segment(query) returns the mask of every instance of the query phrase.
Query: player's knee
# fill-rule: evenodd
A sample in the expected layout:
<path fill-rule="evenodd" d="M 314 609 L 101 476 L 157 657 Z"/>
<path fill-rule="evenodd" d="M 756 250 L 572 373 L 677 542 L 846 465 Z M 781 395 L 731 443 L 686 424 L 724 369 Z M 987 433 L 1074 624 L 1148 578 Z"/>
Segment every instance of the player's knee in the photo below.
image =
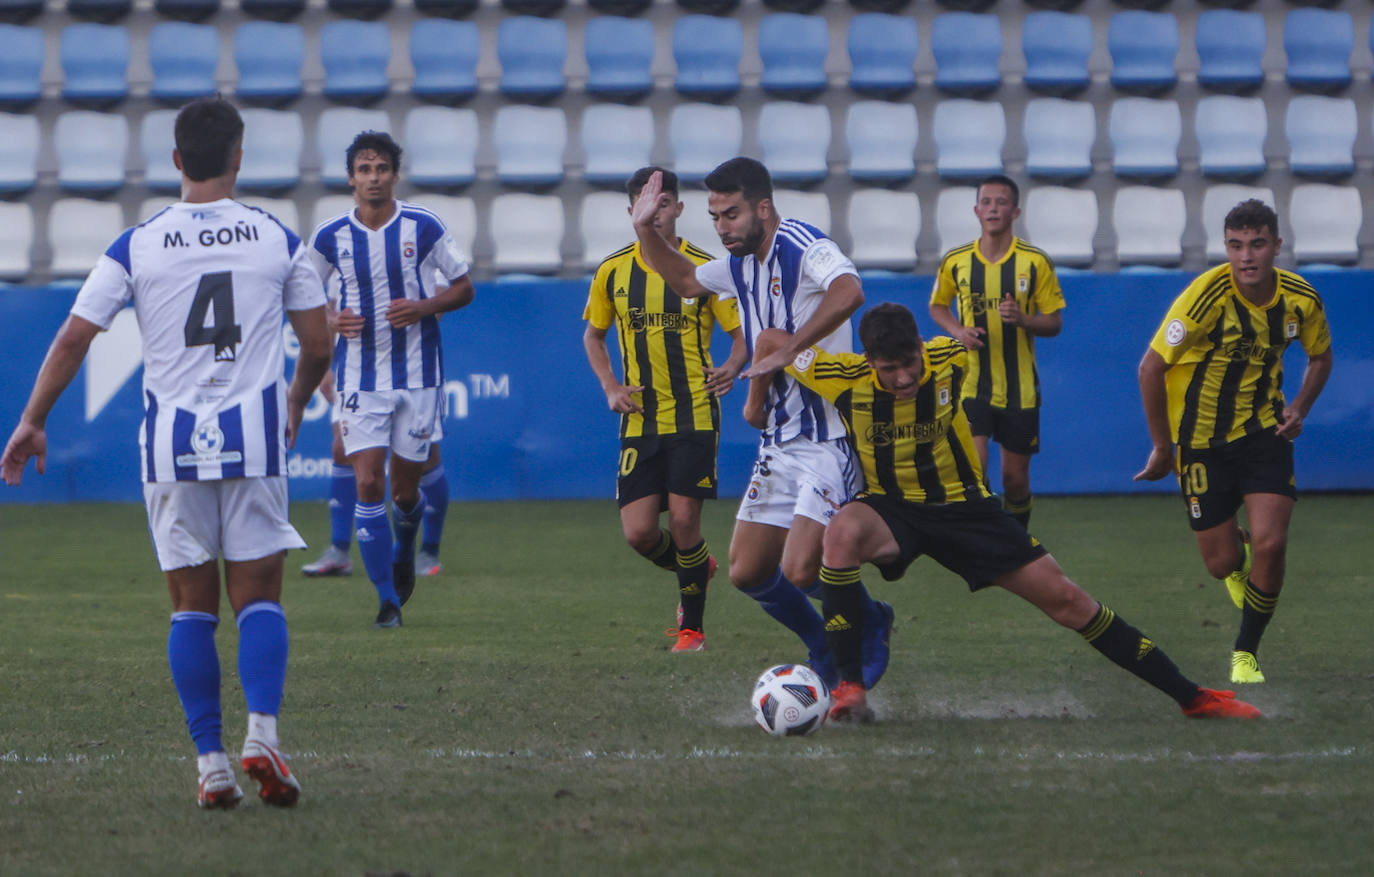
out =
<path fill-rule="evenodd" d="M 1270 560 L 1282 560 L 1286 553 L 1287 538 L 1285 533 L 1280 531 L 1272 532 L 1257 532 L 1252 535 L 1251 547 L 1255 557 Z"/>
<path fill-rule="evenodd" d="M 1241 567 L 1242 556 L 1238 550 L 1233 554 L 1229 553 L 1204 556 L 1204 562 L 1208 572 L 1213 578 L 1222 579 Z"/>
<path fill-rule="evenodd" d="M 655 526 L 651 527 L 627 523 L 624 527 L 624 535 L 627 543 L 633 550 L 642 555 L 649 555 L 658 545 L 661 537 L 660 530 Z"/>
<path fill-rule="evenodd" d="M 781 568 L 784 576 L 795 585 L 802 588 L 808 587 L 819 579 L 819 564 L 806 561 L 798 561 L 794 562 L 784 562 Z"/>

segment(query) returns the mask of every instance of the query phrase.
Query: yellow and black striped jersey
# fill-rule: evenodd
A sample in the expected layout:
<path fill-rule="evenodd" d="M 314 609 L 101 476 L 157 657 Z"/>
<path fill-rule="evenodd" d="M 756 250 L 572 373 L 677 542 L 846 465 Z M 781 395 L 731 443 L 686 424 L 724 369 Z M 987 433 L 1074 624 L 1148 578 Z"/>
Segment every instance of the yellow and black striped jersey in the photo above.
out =
<path fill-rule="evenodd" d="M 966 380 L 968 353 L 956 340 L 941 336 L 927 341 L 922 352 L 923 375 L 915 398 L 902 400 L 882 388 L 863 354 L 832 354 L 815 347 L 799 355 L 786 372 L 834 404 L 846 423 L 850 440 L 863 469 L 868 494 L 881 494 L 915 503 L 949 503 L 989 496 L 968 421 L 960 403 L 962 383 Z"/>
<path fill-rule="evenodd" d="M 583 318 L 593 326 L 606 331 L 615 323 L 622 357 L 624 384 L 645 387 L 639 400 L 644 413 L 632 412 L 622 416 L 620 433 L 623 438 L 697 431 L 719 431 L 720 425 L 719 401 L 705 390 L 706 370 L 712 367 L 710 347 L 713 326 L 717 323 L 729 333 L 740 326 L 735 302 L 714 295 L 692 299 L 682 298 L 665 287 L 663 277 L 647 268 L 637 242 L 610 255 L 600 264 L 593 278 Z M 683 239 L 678 249 L 696 264 L 711 261 L 714 257 Z"/>
<path fill-rule="evenodd" d="M 995 408 L 1024 409 L 1039 407 L 1041 400 L 1034 350 L 1034 337 L 1023 329 L 1003 324 L 997 307 L 1002 297 L 1011 294 L 1027 314 L 1053 314 L 1066 306 L 1052 261 L 1046 253 L 1015 237 L 1005 255 L 995 263 L 988 262 L 979 251 L 978 240 L 948 251 L 943 258 L 932 289 L 931 304 L 955 307 L 962 325 L 985 329 L 984 348 L 972 351 L 963 396 L 986 400 Z"/>
<path fill-rule="evenodd" d="M 1229 263 L 1209 269 L 1194 280 L 1173 303 L 1149 345 L 1170 367 L 1166 375 L 1170 423 L 1176 443 L 1193 448 L 1215 447 L 1277 425 L 1285 404 L 1282 392 L 1282 358 L 1290 342 L 1298 340 L 1309 357 L 1322 354 L 1331 348 L 1330 331 L 1320 294 L 1297 273 L 1276 268 L 1277 282 L 1274 298 L 1264 306 L 1252 304 L 1237 290 Z"/>

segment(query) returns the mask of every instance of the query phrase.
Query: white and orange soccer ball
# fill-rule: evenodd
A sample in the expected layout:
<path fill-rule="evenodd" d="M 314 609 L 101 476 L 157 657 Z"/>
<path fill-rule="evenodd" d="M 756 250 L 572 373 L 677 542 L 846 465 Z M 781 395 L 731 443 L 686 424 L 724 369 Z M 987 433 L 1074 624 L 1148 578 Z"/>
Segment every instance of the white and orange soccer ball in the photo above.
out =
<path fill-rule="evenodd" d="M 754 687 L 751 699 L 755 721 L 764 731 L 776 736 L 796 736 L 811 733 L 823 725 L 831 705 L 831 698 L 827 686 L 818 674 L 805 664 L 784 664 L 769 668 L 759 678 Z"/>

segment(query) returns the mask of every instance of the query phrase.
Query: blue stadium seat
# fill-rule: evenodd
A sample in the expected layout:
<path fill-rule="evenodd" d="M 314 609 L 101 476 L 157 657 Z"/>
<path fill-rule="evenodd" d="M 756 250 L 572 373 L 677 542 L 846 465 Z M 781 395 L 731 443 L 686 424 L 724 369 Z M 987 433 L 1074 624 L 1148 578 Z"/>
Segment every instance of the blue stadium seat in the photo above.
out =
<path fill-rule="evenodd" d="M 294 18 L 304 11 L 306 4 L 306 0 L 240 0 L 240 8 L 246 15 L 278 21 L 286 21 Z"/>
<path fill-rule="evenodd" d="M 1171 88 L 1177 81 L 1175 63 L 1179 47 L 1178 19 L 1171 13 L 1136 10 L 1124 10 L 1111 16 L 1108 31 L 1108 46 L 1113 64 L 1111 79 L 1112 85 L 1121 90 L 1153 92 Z"/>
<path fill-rule="evenodd" d="M 1028 13 L 1023 21 L 1022 44 L 1026 65 L 1024 80 L 1029 88 L 1055 94 L 1069 94 L 1087 87 L 1090 81 L 1088 63 L 1093 47 L 1092 19 L 1087 15 L 1047 10 L 1039 10 Z"/>
<path fill-rule="evenodd" d="M 1184 193 L 1176 188 L 1159 188 L 1147 186 L 1125 186 L 1117 189 L 1113 209 L 1113 220 L 1117 244 L 1117 258 L 1122 265 L 1141 265 L 1170 266 L 1179 264 L 1182 259 L 1182 237 L 1186 228 L 1187 210 Z"/>
<path fill-rule="evenodd" d="M 564 177 L 564 154 L 567 142 L 567 122 L 562 108 L 519 105 L 505 105 L 497 109 L 493 125 L 493 141 L 497 157 L 497 180 L 506 186 L 540 188 L 557 185 Z"/>
<path fill-rule="evenodd" d="M 334 20 L 326 23 L 320 28 L 320 60 L 325 72 L 323 92 L 326 97 L 340 101 L 370 102 L 385 97 L 390 86 L 386 71 L 390 60 L 390 38 L 389 25 L 385 22 L 368 22 L 352 20 Z"/>
<path fill-rule="evenodd" d="M 340 16 L 362 19 L 375 19 L 387 13 L 392 7 L 392 0 L 327 0 L 327 7 L 334 13 Z"/>
<path fill-rule="evenodd" d="M 165 22 L 153 26 L 149 34 L 148 55 L 153 74 L 151 96 L 161 100 L 183 101 L 216 93 L 215 73 L 219 55 L 219 35 L 216 26 L 176 22 Z"/>
<path fill-rule="evenodd" d="M 478 227 L 476 206 L 470 197 L 438 194 L 426 192 L 413 195 L 405 199 L 438 215 L 453 238 L 460 254 L 470 258 L 473 251 L 473 245 Z"/>
<path fill-rule="evenodd" d="M 764 102 L 759 114 L 758 137 L 764 164 L 768 167 L 774 181 L 785 184 L 804 185 L 819 182 L 828 175 L 827 155 L 831 138 L 830 110 L 825 105 L 786 101 Z"/>
<path fill-rule="evenodd" d="M 916 107 L 909 102 L 855 101 L 848 108 L 846 119 L 846 138 L 849 174 L 854 180 L 872 183 L 893 183 L 911 179 L 915 173 L 915 153 L 919 137 Z"/>
<path fill-rule="evenodd" d="M 1110 112 L 1109 129 L 1113 152 L 1113 170 L 1117 177 L 1159 179 L 1175 176 L 1179 169 L 1179 146 L 1182 135 L 1182 118 L 1177 101 L 1139 97 L 1126 97 L 1114 101 Z"/>
<path fill-rule="evenodd" d="M 1264 81 L 1262 61 L 1267 41 L 1266 26 L 1263 13 L 1224 9 L 1206 9 L 1199 14 L 1196 25 L 1196 47 L 1199 57 L 1198 82 L 1209 88 L 1224 91 L 1242 91 L 1259 87 Z"/>
<path fill-rule="evenodd" d="M 72 102 L 91 104 L 110 104 L 124 99 L 128 93 L 127 71 L 130 59 L 130 37 L 127 29 L 119 25 L 80 23 L 63 28 L 60 35 L 60 58 L 64 74 L 63 97 Z"/>
<path fill-rule="evenodd" d="M 722 162 L 740 154 L 743 136 L 743 122 L 740 109 L 735 106 L 720 106 L 698 103 L 682 103 L 674 106 L 670 114 L 669 137 L 673 159 L 672 167 L 683 183 L 698 184 Z"/>
<path fill-rule="evenodd" d="M 1098 207 L 1096 195 L 1091 191 L 1055 186 L 1040 186 L 1033 189 L 1024 196 L 1024 221 L 1028 238 L 1060 265 L 1087 267 L 1094 261 L 1093 239 L 1098 226 Z"/>
<path fill-rule="evenodd" d="M 689 13 L 722 16 L 734 11 L 739 5 L 739 0 L 677 0 L 677 5 Z"/>
<path fill-rule="evenodd" d="M 1034 98 L 1026 104 L 1023 131 L 1027 146 L 1026 171 L 1033 177 L 1060 179 L 1075 179 L 1089 176 L 1092 172 L 1091 152 L 1097 134 L 1096 113 L 1092 102 L 1047 98 Z"/>
<path fill-rule="evenodd" d="M 673 32 L 673 53 L 677 68 L 674 88 L 680 93 L 694 98 L 709 99 L 720 99 L 736 93 L 740 88 L 739 67 L 742 53 L 743 37 L 740 21 L 733 18 L 719 18 L 709 15 L 685 15 L 675 20 Z"/>
<path fill-rule="evenodd" d="M 1003 171 L 1002 151 L 1006 136 L 1006 122 L 1004 110 L 1000 103 L 960 99 L 940 101 L 936 107 L 932 129 L 937 155 L 937 172 L 941 177 L 963 179 L 978 178 Z"/>
<path fill-rule="evenodd" d="M 41 97 L 41 73 L 45 54 L 43 29 L 39 28 L 6 24 L 0 24 L 0 45 L 6 46 L 4 52 L 0 52 L 0 107 L 17 108 L 36 102 Z"/>
<path fill-rule="evenodd" d="M 914 268 L 917 260 L 916 245 L 921 226 L 920 201 L 914 192 L 879 189 L 857 189 L 850 196 L 848 208 L 848 227 L 853 244 L 847 253 L 860 269 L 873 269 L 906 271 Z"/>
<path fill-rule="evenodd" d="M 1264 143 L 1268 128 L 1266 107 L 1263 98 L 1222 95 L 1211 95 L 1198 100 L 1195 117 L 1195 131 L 1199 146 L 1201 170 L 1205 175 L 1215 177 L 1246 177 L 1261 174 L 1266 168 Z"/>
<path fill-rule="evenodd" d="M 479 118 L 474 110 L 434 106 L 418 106 L 407 110 L 403 130 L 405 176 L 415 185 L 441 189 L 468 185 L 476 179 L 475 159 L 478 146 Z"/>
<path fill-rule="evenodd" d="M 6 195 L 28 191 L 36 185 L 40 138 L 38 120 L 35 115 L 0 113 L 0 194 Z"/>
<path fill-rule="evenodd" d="M 241 111 L 245 124 L 242 166 L 236 182 L 240 188 L 252 191 L 274 192 L 293 188 L 300 180 L 304 141 L 303 123 L 300 114 L 292 111 L 257 108 L 246 108 Z M 321 166 L 322 177 L 333 171 L 342 176 L 344 160 L 341 148 L 337 157 L 331 156 L 334 166 Z"/>
<path fill-rule="evenodd" d="M 545 19 L 526 16 L 503 18 L 498 27 L 497 52 L 501 67 L 500 91 L 509 97 L 536 100 L 548 98 L 561 94 L 566 88 L 564 73 L 567 51 L 567 34 L 564 22 L 559 19 Z"/>
<path fill-rule="evenodd" d="M 67 0 L 65 5 L 67 13 L 72 16 L 99 22 L 112 22 L 128 14 L 131 10 L 133 5 L 132 0 Z"/>
<path fill-rule="evenodd" d="M 85 198 L 58 198 L 50 209 L 47 226 L 47 238 L 52 251 L 50 269 L 52 273 L 60 277 L 86 277 L 112 241 L 126 226 L 121 205 L 114 201 L 98 201 Z"/>
<path fill-rule="evenodd" d="M 0 0 L 0 22 L 13 23 L 21 23 L 26 22 L 39 15 L 44 10 L 44 0 Z"/>
<path fill-rule="evenodd" d="M 322 182 L 329 187 L 347 187 L 347 175 L 346 150 L 357 135 L 364 131 L 378 131 L 390 133 L 392 129 L 389 115 L 384 109 L 366 109 L 350 107 L 331 107 L 322 111 L 317 120 L 317 132 L 316 147 Z"/>
<path fill-rule="evenodd" d="M 1355 172 L 1353 149 L 1357 135 L 1357 115 L 1355 103 L 1352 99 L 1305 95 L 1291 97 L 1287 110 L 1285 127 L 1289 148 L 1289 164 L 1294 173 L 1314 175 L 1345 175 Z"/>
<path fill-rule="evenodd" d="M 586 108 L 582 116 L 581 137 L 584 155 L 584 176 L 590 182 L 606 185 L 622 186 L 635 170 L 651 164 L 651 155 L 654 142 L 654 117 L 650 107 L 637 107 L 614 104 L 595 104 Z"/>
<path fill-rule="evenodd" d="M 646 11 L 653 5 L 651 0 L 588 0 L 588 5 L 599 12 L 610 15 L 623 16 L 636 16 Z"/>
<path fill-rule="evenodd" d="M 859 93 L 881 97 L 897 97 L 911 90 L 916 84 L 914 69 L 918 51 L 918 30 L 915 18 L 874 12 L 856 14 L 850 21 L 847 40 L 851 69 L 849 86 Z"/>
<path fill-rule="evenodd" d="M 129 136 L 128 121 L 123 114 L 77 110 L 60 113 L 54 127 L 54 146 L 58 164 L 57 180 L 59 187 L 65 190 L 93 193 L 113 192 L 124 185 Z"/>
<path fill-rule="evenodd" d="M 602 191 L 590 193 L 583 198 L 580 207 L 580 229 L 582 241 L 582 265 L 589 271 L 594 271 L 605 257 L 622 248 L 634 239 L 634 233 L 625 211 L 630 202 L 623 190 L 619 192 Z M 679 227 L 678 236 L 685 236 L 683 230 Z"/>
<path fill-rule="evenodd" d="M 489 225 L 494 246 L 493 266 L 499 273 L 554 273 L 562 267 L 561 245 L 564 232 L 564 201 L 557 196 L 520 193 L 507 193 L 495 196 L 490 207 Z"/>
<path fill-rule="evenodd" d="M 139 127 L 140 154 L 143 162 L 145 186 L 155 191 L 179 191 L 182 176 L 172 160 L 174 145 L 174 126 L 177 110 L 161 109 L 149 112 L 143 118 Z"/>
<path fill-rule="evenodd" d="M 415 8 L 426 15 L 451 18 L 463 18 L 473 13 L 480 5 L 479 0 L 414 0 Z"/>
<path fill-rule="evenodd" d="M 557 15 L 565 5 L 565 0 L 499 0 L 502 8 L 515 15 L 547 17 Z"/>
<path fill-rule="evenodd" d="M 1300 265 L 1311 263 L 1356 263 L 1360 256 L 1357 237 L 1363 224 L 1363 205 L 1359 190 L 1354 187 L 1308 183 L 1293 187 L 1287 216 L 1292 229 L 1293 255 Z"/>
<path fill-rule="evenodd" d="M 1314 8 L 1299 8 L 1288 11 L 1284 25 L 1284 46 L 1288 61 L 1286 77 L 1289 84 L 1294 87 L 1319 89 L 1342 88 L 1351 82 L 1350 60 L 1354 42 L 1353 20 L 1349 12 Z"/>
<path fill-rule="evenodd" d="M 941 90 L 959 93 L 975 93 L 993 90 L 1001 84 L 999 65 L 1002 52 L 1002 35 L 999 20 L 995 15 L 966 12 L 953 12 L 936 15 L 932 27 L 932 50 L 937 66 L 935 85 Z"/>
<path fill-rule="evenodd" d="M 584 33 L 585 54 L 588 70 L 586 89 L 590 94 L 619 99 L 631 99 L 647 95 L 653 88 L 651 69 L 655 46 L 654 25 L 650 20 L 610 16 L 599 16 L 588 20 Z"/>
<path fill-rule="evenodd" d="M 301 74 L 304 61 L 304 30 L 299 24 L 249 21 L 239 25 L 235 31 L 234 54 L 238 75 L 236 94 L 243 99 L 270 102 L 284 102 L 299 98 L 303 90 Z"/>
<path fill-rule="evenodd" d="M 0 203 L 0 279 L 21 280 L 30 272 L 32 266 L 31 253 L 34 235 L 34 222 L 32 210 L 27 203 Z"/>
<path fill-rule="evenodd" d="M 936 214 L 937 247 L 942 253 L 980 237 L 980 224 L 974 212 L 977 195 L 976 186 L 944 186 L 937 195 Z"/>
<path fill-rule="evenodd" d="M 762 65 L 761 85 L 766 91 L 779 96 L 802 97 L 816 95 L 825 89 L 828 83 L 825 66 L 829 46 L 828 21 L 822 16 L 783 12 L 764 15 L 759 23 L 758 48 Z"/>
<path fill-rule="evenodd" d="M 414 71 L 411 92 L 417 97 L 430 100 L 460 100 L 473 96 L 477 90 L 476 68 L 480 57 L 481 37 L 478 25 L 474 22 L 454 21 L 439 19 L 420 19 L 413 24 L 410 34 L 410 55 Z"/>
<path fill-rule="evenodd" d="M 155 0 L 154 7 L 159 15 L 168 18 L 196 22 L 210 17 L 220 10 L 220 0 Z"/>

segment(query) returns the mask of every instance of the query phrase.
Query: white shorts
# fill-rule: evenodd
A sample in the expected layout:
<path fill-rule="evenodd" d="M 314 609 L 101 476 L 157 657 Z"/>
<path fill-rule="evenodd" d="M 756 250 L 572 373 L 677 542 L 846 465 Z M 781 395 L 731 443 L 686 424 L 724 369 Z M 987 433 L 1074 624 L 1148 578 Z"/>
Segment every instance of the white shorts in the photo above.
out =
<path fill-rule="evenodd" d="M 229 480 L 144 483 L 144 493 L 150 532 L 160 568 L 165 571 L 204 564 L 222 557 L 231 561 L 257 560 L 287 549 L 307 547 L 288 519 L 287 479 L 283 477 L 256 477 Z"/>
<path fill-rule="evenodd" d="M 443 437 L 444 396 L 441 387 L 376 391 L 352 391 L 339 394 L 336 404 L 345 454 L 350 455 L 371 448 L 382 447 L 403 458 L 415 462 L 424 462 L 429 458 L 431 445 Z"/>
<path fill-rule="evenodd" d="M 802 516 L 826 525 L 842 505 L 858 493 L 860 477 L 847 441 L 843 439 L 820 442 L 799 436 L 779 445 L 761 446 L 749 484 L 736 516 L 738 520 L 788 528 L 796 516 Z"/>

